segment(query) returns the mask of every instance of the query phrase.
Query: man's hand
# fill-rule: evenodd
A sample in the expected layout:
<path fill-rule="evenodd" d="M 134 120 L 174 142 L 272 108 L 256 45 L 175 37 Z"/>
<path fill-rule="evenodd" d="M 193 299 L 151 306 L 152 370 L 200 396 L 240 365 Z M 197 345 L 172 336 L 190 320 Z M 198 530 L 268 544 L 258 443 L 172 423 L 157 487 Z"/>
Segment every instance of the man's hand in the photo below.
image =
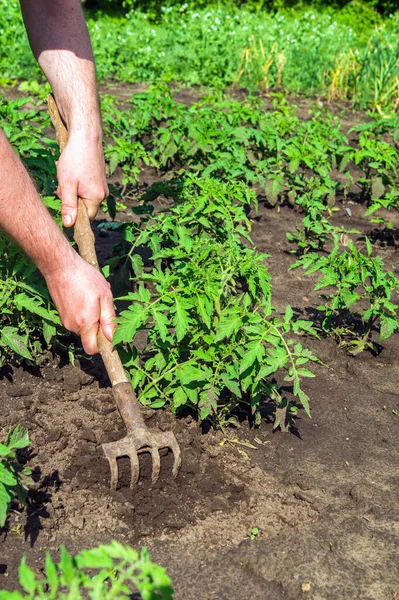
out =
<path fill-rule="evenodd" d="M 108 189 L 105 177 L 105 167 L 101 139 L 101 131 L 95 138 L 91 139 L 83 134 L 71 134 L 67 144 L 57 164 L 58 186 L 57 193 L 62 201 L 62 219 L 65 227 L 70 227 L 74 225 L 77 217 L 77 207 L 78 197 L 82 198 L 87 208 L 90 219 L 94 219 L 99 206 L 108 195 Z"/>
<path fill-rule="evenodd" d="M 47 284 L 51 295 L 55 303 L 62 322 L 66 329 L 80 335 L 84 349 L 87 354 L 94 354 L 99 352 L 97 341 L 99 324 L 108 340 L 112 341 L 113 332 L 115 327 L 115 314 L 110 286 L 100 272 L 86 262 L 74 252 L 74 257 L 68 265 L 45 274 Z"/>

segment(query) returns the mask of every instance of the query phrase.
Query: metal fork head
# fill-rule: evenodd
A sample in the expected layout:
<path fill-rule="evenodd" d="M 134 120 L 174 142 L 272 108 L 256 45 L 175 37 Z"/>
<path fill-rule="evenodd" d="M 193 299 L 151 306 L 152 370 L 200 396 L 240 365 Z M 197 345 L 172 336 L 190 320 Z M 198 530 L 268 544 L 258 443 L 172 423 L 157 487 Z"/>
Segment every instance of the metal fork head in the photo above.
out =
<path fill-rule="evenodd" d="M 151 454 L 153 463 L 152 470 L 152 484 L 158 480 L 161 468 L 159 450 L 162 448 L 170 448 L 174 456 L 174 462 L 172 471 L 173 477 L 177 476 L 181 463 L 181 452 L 175 436 L 172 432 L 164 432 L 157 430 L 151 430 L 144 426 L 128 433 L 123 439 L 113 442 L 102 444 L 105 456 L 109 462 L 111 474 L 111 481 L 110 486 L 112 490 L 116 490 L 118 482 L 118 469 L 117 458 L 128 456 L 131 464 L 131 475 L 130 488 L 132 489 L 138 481 L 140 472 L 138 454 L 148 452 Z"/>

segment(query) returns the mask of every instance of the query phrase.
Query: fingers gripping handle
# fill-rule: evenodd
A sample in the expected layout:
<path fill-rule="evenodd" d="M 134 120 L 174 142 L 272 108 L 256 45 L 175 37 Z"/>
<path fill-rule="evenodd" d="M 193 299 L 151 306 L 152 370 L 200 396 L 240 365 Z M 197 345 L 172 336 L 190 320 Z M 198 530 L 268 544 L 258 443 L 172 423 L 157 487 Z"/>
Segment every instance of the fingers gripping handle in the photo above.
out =
<path fill-rule="evenodd" d="M 95 250 L 94 237 L 86 207 L 81 198 L 78 198 L 78 209 L 77 218 L 74 229 L 74 239 L 78 246 L 79 253 L 83 259 L 94 267 L 99 270 L 99 266 Z M 100 327 L 97 340 L 100 352 L 113 387 L 119 383 L 128 381 L 118 354 L 116 350 L 113 350 L 112 344 L 105 336 Z M 68 132 L 61 118 L 53 96 L 49 94 L 48 99 L 48 110 L 56 132 L 57 141 L 62 152 L 67 144 L 68 138 Z"/>

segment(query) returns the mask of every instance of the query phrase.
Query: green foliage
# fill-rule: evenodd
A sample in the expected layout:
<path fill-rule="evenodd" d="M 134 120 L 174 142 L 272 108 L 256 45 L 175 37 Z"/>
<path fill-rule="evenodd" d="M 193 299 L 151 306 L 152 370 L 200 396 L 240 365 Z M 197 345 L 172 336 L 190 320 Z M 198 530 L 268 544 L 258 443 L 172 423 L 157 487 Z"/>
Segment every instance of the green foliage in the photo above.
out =
<path fill-rule="evenodd" d="M 395 118 L 383 129 L 392 135 L 392 142 L 381 139 L 378 127 L 367 124 L 352 130 L 360 134 L 357 147 L 352 147 L 341 130 L 339 120 L 326 111 L 318 109 L 311 110 L 307 121 L 301 120 L 279 94 L 274 96 L 274 110 L 266 112 L 261 101 L 253 96 L 241 102 L 231 98 L 218 95 L 208 96 L 189 106 L 178 103 L 163 85 L 151 87 L 148 92 L 134 95 L 131 101 L 132 107 L 121 111 L 113 98 L 104 97 L 103 106 L 106 135 L 112 140 L 105 150 L 110 174 L 119 166 L 124 174 L 124 183 L 136 181 L 143 165 L 153 166 L 162 174 L 182 175 L 188 170 L 198 174 L 210 175 L 229 181 L 236 179 L 261 188 L 270 203 L 285 202 L 301 206 L 306 214 L 307 239 L 313 236 L 315 245 L 320 239 L 319 248 L 325 245 L 325 235 L 333 232 L 323 214 L 328 207 L 332 207 L 337 196 L 346 196 L 351 184 L 357 184 L 361 193 L 361 199 L 368 204 L 368 216 L 381 207 L 396 207 L 398 200 L 397 185 L 399 155 L 395 142 L 397 135 Z M 340 182 L 331 175 L 337 171 L 341 173 Z M 355 170 L 359 175 L 356 180 L 351 173 Z"/>
<path fill-rule="evenodd" d="M 357 102 L 375 102 L 390 105 L 397 80 L 395 69 L 397 54 L 397 15 L 383 21 L 371 3 L 350 2 L 344 10 L 335 10 L 323 2 L 316 3 L 273 1 L 198 3 L 170 3 L 103 0 L 100 11 L 92 14 L 88 21 L 100 78 L 134 82 L 176 81 L 184 84 L 226 88 L 238 81 L 249 90 L 265 85 L 264 77 L 258 77 L 257 73 L 267 73 L 266 88 L 309 94 L 330 89 L 335 65 L 344 57 L 353 54 L 360 67 L 346 95 Z M 0 58 L 1 83 L 12 86 L 21 79 L 31 82 L 39 78 L 44 81 L 30 51 L 17 3 L 0 0 L 0 46 L 5 49 Z M 108 15 L 104 12 L 109 6 L 120 10 Z M 380 51 L 375 52 L 377 38 L 381 38 Z M 389 4 L 388 0 L 385 10 L 389 16 Z M 372 37 L 373 43 L 369 50 L 368 42 Z M 258 67 L 248 69 L 249 63 Z"/>
<path fill-rule="evenodd" d="M 344 234 L 349 235 L 361 232 L 355 229 L 349 229 L 332 225 L 326 215 L 330 216 L 337 208 L 327 206 L 320 201 L 311 197 L 305 196 L 296 200 L 296 204 L 304 210 L 305 214 L 302 220 L 302 226 L 296 228 L 295 232 L 286 234 L 289 241 L 297 245 L 296 249 L 292 251 L 299 256 L 310 252 L 325 251 L 327 245 L 332 241 L 334 236 Z"/>
<path fill-rule="evenodd" d="M 62 329 L 58 315 L 51 301 L 43 279 L 32 262 L 24 255 L 14 243 L 0 235 L 0 251 L 2 258 L 0 266 L 0 363 L 4 362 L 11 355 L 32 361 L 39 361 L 45 349 L 52 347 L 62 347 L 66 336 Z M 54 195 L 56 184 L 56 169 L 54 160 L 58 153 L 55 142 L 45 136 L 45 129 L 49 124 L 49 117 L 35 106 L 35 102 L 32 98 L 9 100 L 0 97 L 0 126 L 34 178 L 37 188 L 41 192 L 43 201 L 59 224 L 61 223 L 60 202 Z"/>
<path fill-rule="evenodd" d="M 60 549 L 60 563 L 55 563 L 47 552 L 44 568 L 44 577 L 37 578 L 35 572 L 27 565 L 25 555 L 19 567 L 19 580 L 23 591 L 0 591 L 0 600 L 40 600 L 48 599 L 65 600 L 69 599 L 82 600 L 89 597 L 97 600 L 130 599 L 133 591 L 137 591 L 143 600 L 173 600 L 173 592 L 169 578 L 163 568 L 150 561 L 149 554 L 145 548 L 138 552 L 114 540 L 111 544 L 99 546 L 95 548 L 81 551 L 78 555 L 72 557 L 62 545 Z"/>
<path fill-rule="evenodd" d="M 347 248 L 341 249 L 339 239 L 336 235 L 333 251 L 327 256 L 321 256 L 316 253 L 309 253 L 300 258 L 291 268 L 302 267 L 307 274 L 320 273 L 315 290 L 327 289 L 326 293 L 320 295 L 324 302 L 318 309 L 324 313 L 322 326 L 325 332 L 336 337 L 344 345 L 349 348 L 350 354 L 358 354 L 367 348 L 376 349 L 372 336 L 374 330 L 378 330 L 381 342 L 386 339 L 399 329 L 398 312 L 398 305 L 393 303 L 391 296 L 399 290 L 399 281 L 392 272 L 384 272 L 384 263 L 380 257 L 372 255 L 372 245 L 366 237 L 366 254 L 359 252 L 353 243 L 349 241 Z"/>
<path fill-rule="evenodd" d="M 155 215 L 151 204 L 137 207 L 142 214 L 140 226 L 129 224 L 122 225 L 126 242 L 122 259 L 130 261 L 137 290 L 122 297 L 131 304 L 120 316 L 113 343 L 124 343 L 123 358 L 141 402 L 155 408 L 168 403 L 176 413 L 184 406 L 197 409 L 201 420 L 209 419 L 220 426 L 233 421 L 238 408 L 244 408 L 258 424 L 262 402 L 269 398 L 278 408 L 285 407 L 288 414 L 292 405 L 283 396 L 282 391 L 272 378 L 278 373 L 293 385 L 293 395 L 309 414 L 309 400 L 301 386 L 301 379 L 314 376 L 304 365 L 318 359 L 294 337 L 301 333 L 315 334 L 311 322 L 293 319 L 293 311 L 289 306 L 283 318 L 279 317 L 272 308 L 270 278 L 264 264 L 266 256 L 253 249 L 249 236 L 250 222 L 247 216 L 250 207 L 256 205 L 254 192 L 241 183 L 223 183 L 209 178 L 190 176 L 179 188 L 164 184 L 148 191 L 145 197 L 153 199 L 161 193 L 174 199 L 170 207 Z M 138 247 L 148 247 L 152 253 L 150 272 L 145 270 L 141 258 L 133 251 Z M 146 332 L 145 349 L 140 353 L 134 342 L 138 331 Z"/>
<path fill-rule="evenodd" d="M 46 348 L 55 347 L 62 347 L 63 339 L 68 339 L 62 329 L 58 315 L 50 300 L 45 283 L 31 261 L 23 255 L 19 249 L 11 242 L 4 238 L 0 237 L 0 252 L 2 256 L 0 267 L 0 360 L 2 364 L 12 354 L 16 354 L 18 359 L 22 358 L 33 361 L 38 361 Z"/>
<path fill-rule="evenodd" d="M 4 527 L 6 520 L 9 507 L 14 498 L 17 498 L 21 503 L 25 503 L 28 490 L 27 485 L 30 481 L 30 470 L 19 463 L 16 454 L 18 449 L 26 448 L 30 444 L 28 436 L 28 430 L 18 424 L 14 429 L 10 429 L 3 443 L 0 443 L 0 528 Z"/>

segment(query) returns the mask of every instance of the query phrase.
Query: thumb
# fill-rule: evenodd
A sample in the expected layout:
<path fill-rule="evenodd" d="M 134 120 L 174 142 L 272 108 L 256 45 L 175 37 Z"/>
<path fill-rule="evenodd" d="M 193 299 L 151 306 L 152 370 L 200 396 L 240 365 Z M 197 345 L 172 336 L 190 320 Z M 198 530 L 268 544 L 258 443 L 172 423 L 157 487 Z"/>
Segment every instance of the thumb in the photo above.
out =
<path fill-rule="evenodd" d="M 61 197 L 62 203 L 61 209 L 63 225 L 66 227 L 71 227 L 75 223 L 77 216 L 77 204 L 78 200 L 77 195 L 77 187 L 70 184 L 65 185 L 61 185 L 59 189 L 59 196 Z"/>
<path fill-rule="evenodd" d="M 116 325 L 115 318 L 116 320 L 116 316 L 113 303 L 112 295 L 108 294 L 106 297 L 102 297 L 100 301 L 100 325 L 106 338 L 111 342 Z"/>

